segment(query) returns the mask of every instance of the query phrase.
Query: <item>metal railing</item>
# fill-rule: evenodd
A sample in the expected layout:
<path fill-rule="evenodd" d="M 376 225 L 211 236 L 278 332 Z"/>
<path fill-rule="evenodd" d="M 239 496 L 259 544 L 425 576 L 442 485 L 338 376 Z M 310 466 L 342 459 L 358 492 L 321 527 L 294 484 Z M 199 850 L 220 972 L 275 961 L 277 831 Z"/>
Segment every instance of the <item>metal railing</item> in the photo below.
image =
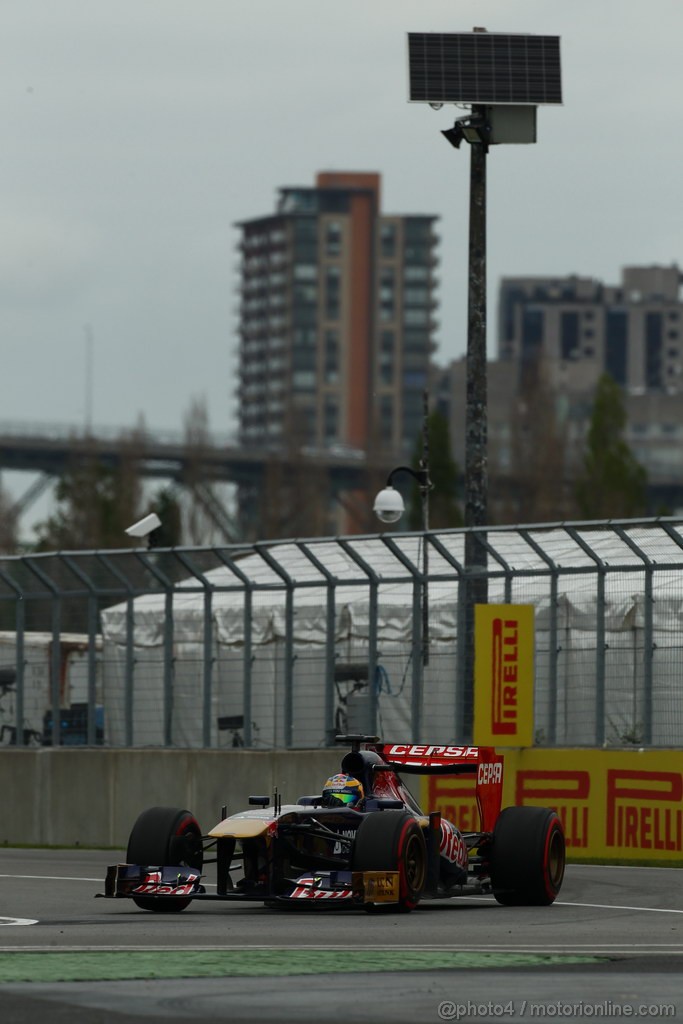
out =
<path fill-rule="evenodd" d="M 260 543 L 248 546 L 51 553 L 0 558 L 0 745 L 72 745 L 289 748 L 326 746 L 339 731 L 366 732 L 438 742 L 462 738 L 468 711 L 465 667 L 473 639 L 464 627 L 465 591 L 473 572 L 486 577 L 489 602 L 531 604 L 535 607 L 535 742 L 545 745 L 681 746 L 683 734 L 683 521 L 665 519 L 387 534 Z M 421 603 L 426 583 L 429 601 L 429 658 L 424 660 Z M 464 540 L 471 533 L 482 555 L 467 569 Z M 427 578 L 423 573 L 424 537 L 429 549 Z"/>

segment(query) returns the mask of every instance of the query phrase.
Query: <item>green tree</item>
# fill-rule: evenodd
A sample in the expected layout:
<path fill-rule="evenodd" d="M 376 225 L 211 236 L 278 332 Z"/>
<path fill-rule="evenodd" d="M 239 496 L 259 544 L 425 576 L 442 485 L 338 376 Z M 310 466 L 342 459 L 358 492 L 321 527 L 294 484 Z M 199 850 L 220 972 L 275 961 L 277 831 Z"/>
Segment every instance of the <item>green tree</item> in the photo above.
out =
<path fill-rule="evenodd" d="M 153 540 L 155 546 L 161 548 L 175 547 L 181 545 L 182 529 L 182 522 L 181 507 L 172 487 L 165 487 L 156 492 L 152 497 L 150 511 L 155 512 L 161 521 L 161 526 L 154 531 Z"/>
<path fill-rule="evenodd" d="M 0 554 L 11 554 L 16 552 L 18 544 L 16 515 L 13 510 L 13 503 L 10 495 L 0 485 Z"/>
<path fill-rule="evenodd" d="M 463 518 L 457 498 L 459 472 L 451 451 L 448 421 L 442 412 L 435 408 L 428 416 L 427 427 L 429 458 L 429 475 L 433 486 L 429 496 L 429 529 L 441 529 L 462 526 Z M 422 528 L 422 502 L 419 488 L 416 483 L 412 490 L 408 506 L 408 525 L 411 530 L 418 530 Z M 423 455 L 423 438 L 421 434 L 417 439 L 411 468 L 419 469 Z"/>
<path fill-rule="evenodd" d="M 581 516 L 589 519 L 626 518 L 644 514 L 647 508 L 646 471 L 637 461 L 623 436 L 626 423 L 626 414 L 621 389 L 609 375 L 603 375 L 597 385 L 582 470 L 576 483 L 576 496 Z"/>

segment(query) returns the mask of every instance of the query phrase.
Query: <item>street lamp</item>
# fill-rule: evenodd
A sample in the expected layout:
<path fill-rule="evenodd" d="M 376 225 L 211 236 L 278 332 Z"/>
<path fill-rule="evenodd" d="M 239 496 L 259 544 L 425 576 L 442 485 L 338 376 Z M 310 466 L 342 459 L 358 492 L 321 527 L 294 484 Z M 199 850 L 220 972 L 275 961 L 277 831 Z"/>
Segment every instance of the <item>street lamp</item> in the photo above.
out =
<path fill-rule="evenodd" d="M 541 104 L 560 104 L 562 100 L 559 37 L 489 33 L 480 27 L 471 33 L 408 33 L 410 102 L 426 103 L 438 110 L 446 103 L 470 106 L 471 114 L 457 119 L 452 127 L 441 133 L 456 150 L 464 140 L 471 146 L 470 193 L 466 427 L 465 450 L 465 526 L 470 527 L 465 538 L 465 626 L 459 662 L 465 668 L 459 722 L 464 739 L 472 735 L 474 680 L 474 605 L 487 602 L 486 552 L 473 529 L 487 525 L 487 420 L 486 319 L 486 156 L 490 145 L 505 143 L 536 143 L 536 107 Z"/>
<path fill-rule="evenodd" d="M 420 490 L 422 513 L 422 524 L 423 530 L 428 530 L 428 497 L 431 484 L 427 468 L 415 470 L 407 466 L 400 466 L 392 470 L 389 475 L 385 486 L 376 496 L 373 507 L 373 511 L 381 521 L 387 524 L 398 522 L 405 511 L 405 506 L 403 498 L 399 491 L 394 488 L 393 481 L 397 473 L 404 472 L 409 473 L 418 484 Z"/>

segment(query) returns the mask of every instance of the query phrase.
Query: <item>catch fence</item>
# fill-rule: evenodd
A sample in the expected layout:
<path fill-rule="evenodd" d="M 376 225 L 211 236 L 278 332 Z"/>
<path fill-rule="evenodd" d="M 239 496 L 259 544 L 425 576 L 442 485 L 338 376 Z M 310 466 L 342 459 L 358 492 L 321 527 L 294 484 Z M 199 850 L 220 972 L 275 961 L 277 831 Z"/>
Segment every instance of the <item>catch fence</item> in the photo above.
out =
<path fill-rule="evenodd" d="M 287 541 L 216 547 L 33 554 L 0 558 L 0 745 L 224 748 L 238 746 L 266 749 L 329 746 L 338 732 L 377 733 L 389 738 L 450 742 L 467 739 L 471 725 L 472 601 L 530 604 L 535 608 L 535 744 L 550 746 L 683 746 L 683 523 L 678 518 L 443 531 Z"/>

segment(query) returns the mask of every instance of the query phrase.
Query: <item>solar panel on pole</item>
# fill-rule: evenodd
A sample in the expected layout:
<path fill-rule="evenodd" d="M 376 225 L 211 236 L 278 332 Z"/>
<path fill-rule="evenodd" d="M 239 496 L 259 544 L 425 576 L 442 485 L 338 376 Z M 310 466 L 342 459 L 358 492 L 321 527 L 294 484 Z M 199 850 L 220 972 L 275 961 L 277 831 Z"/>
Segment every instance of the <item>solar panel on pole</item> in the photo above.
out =
<path fill-rule="evenodd" d="M 534 105 L 562 103 L 560 60 L 560 38 L 556 36 L 475 32 L 471 33 L 408 33 L 409 74 L 409 102 Z"/>

